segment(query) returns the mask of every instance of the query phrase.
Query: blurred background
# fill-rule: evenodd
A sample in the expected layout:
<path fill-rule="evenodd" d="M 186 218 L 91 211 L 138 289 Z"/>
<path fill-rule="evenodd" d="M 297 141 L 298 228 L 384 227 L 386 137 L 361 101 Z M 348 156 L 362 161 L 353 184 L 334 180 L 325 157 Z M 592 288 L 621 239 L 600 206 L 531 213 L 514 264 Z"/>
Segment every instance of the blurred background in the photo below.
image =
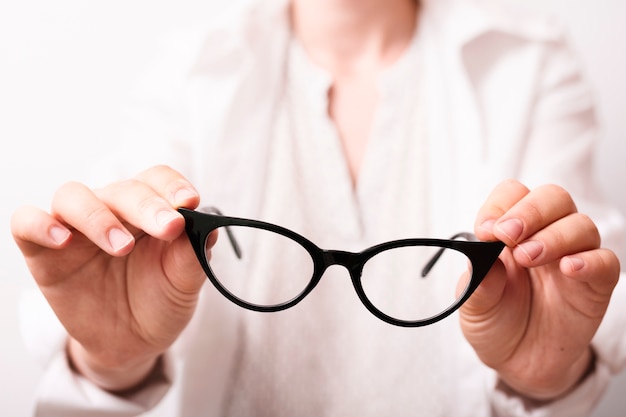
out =
<path fill-rule="evenodd" d="M 54 190 L 66 180 L 85 180 L 91 163 L 117 134 L 119 123 L 119 107 L 132 85 L 154 55 L 160 39 L 172 28 L 206 20 L 227 2 L 212 0 L 141 0 L 97 2 L 78 0 L 22 0 L 18 2 L 0 1 L 0 139 L 3 149 L 0 153 L 0 172 L 3 190 L 0 208 L 0 381 L 0 416 L 29 416 L 40 370 L 25 351 L 20 338 L 18 312 L 20 293 L 34 286 L 10 235 L 9 220 L 12 212 L 18 205 L 33 204 L 47 209 Z M 599 150 L 597 172 L 599 183 L 610 199 L 626 213 L 626 140 L 626 117 L 622 114 L 626 104 L 626 54 L 623 47 L 626 36 L 626 2 L 622 0 L 500 0 L 520 3 L 555 15 L 568 25 L 574 43 L 583 60 L 597 95 L 603 130 L 602 142 Z M 626 407 L 626 375 L 622 375 L 612 384 L 595 417 L 619 416 Z"/>

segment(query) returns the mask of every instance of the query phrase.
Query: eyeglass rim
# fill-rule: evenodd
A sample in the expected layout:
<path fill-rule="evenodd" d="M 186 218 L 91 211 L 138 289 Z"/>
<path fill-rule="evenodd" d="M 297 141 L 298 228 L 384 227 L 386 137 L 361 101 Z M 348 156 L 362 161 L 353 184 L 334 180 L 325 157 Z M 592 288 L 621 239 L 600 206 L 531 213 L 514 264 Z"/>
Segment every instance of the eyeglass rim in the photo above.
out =
<path fill-rule="evenodd" d="M 330 263 L 324 258 L 329 254 L 347 254 L 356 258 L 360 268 L 357 275 L 345 265 L 348 270 L 358 297 L 367 309 L 378 318 L 390 324 L 403 327 L 420 327 L 435 323 L 449 316 L 464 304 L 478 287 L 499 256 L 505 246 L 504 242 L 494 241 L 489 242 L 446 239 L 424 238 L 411 238 L 388 241 L 367 248 L 359 252 L 351 252 L 322 249 L 305 237 L 294 231 L 279 225 L 263 221 L 245 218 L 226 216 L 217 210 L 213 212 L 205 212 L 179 207 L 178 212 L 184 217 L 186 233 L 197 257 L 207 277 L 220 293 L 229 300 L 240 307 L 257 312 L 277 312 L 293 307 L 305 298 L 317 285 L 326 269 L 335 263 Z M 258 228 L 279 234 L 291 239 L 303 247 L 310 255 L 313 261 L 314 270 L 308 285 L 296 296 L 288 301 L 268 306 L 251 303 L 236 296 L 225 287 L 215 275 L 206 258 L 205 249 L 206 240 L 211 233 L 219 227 L 238 226 Z M 377 308 L 368 298 L 363 288 L 360 273 L 365 262 L 377 254 L 386 250 L 408 246 L 434 246 L 458 251 L 466 255 L 472 265 L 472 273 L 463 293 L 450 306 L 440 313 L 420 320 L 405 320 L 392 317 Z M 473 235 L 469 232 L 462 235 Z M 230 244 L 237 245 L 232 240 Z"/>

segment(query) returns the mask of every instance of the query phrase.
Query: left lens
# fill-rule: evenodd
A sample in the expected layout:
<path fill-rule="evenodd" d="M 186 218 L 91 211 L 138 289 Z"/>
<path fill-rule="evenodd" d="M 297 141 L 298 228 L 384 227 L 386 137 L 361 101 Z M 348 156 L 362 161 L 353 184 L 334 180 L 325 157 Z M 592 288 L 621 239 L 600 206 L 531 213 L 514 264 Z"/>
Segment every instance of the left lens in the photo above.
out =
<path fill-rule="evenodd" d="M 374 256 L 365 263 L 361 279 L 362 286 L 367 298 L 378 310 L 395 319 L 406 321 L 421 321 L 437 316 L 455 304 L 465 291 L 469 271 L 471 275 L 471 263 L 465 254 L 453 249 L 443 249 L 440 257 L 426 276 L 421 276 L 425 266 L 442 248 L 435 246 L 403 246 L 384 251 Z"/>

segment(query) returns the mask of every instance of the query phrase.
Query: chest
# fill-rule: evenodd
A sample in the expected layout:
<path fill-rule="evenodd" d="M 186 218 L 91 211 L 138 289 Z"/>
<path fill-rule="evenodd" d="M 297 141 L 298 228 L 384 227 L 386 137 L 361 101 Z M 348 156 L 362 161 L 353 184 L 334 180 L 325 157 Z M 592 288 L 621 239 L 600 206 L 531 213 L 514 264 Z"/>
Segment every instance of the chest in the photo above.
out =
<path fill-rule="evenodd" d="M 373 122 L 380 96 L 376 83 L 376 74 L 371 71 L 353 76 L 345 76 L 336 78 L 328 93 L 328 112 L 330 117 L 335 125 L 342 147 L 353 183 L 357 183 L 366 148 L 369 140 Z"/>

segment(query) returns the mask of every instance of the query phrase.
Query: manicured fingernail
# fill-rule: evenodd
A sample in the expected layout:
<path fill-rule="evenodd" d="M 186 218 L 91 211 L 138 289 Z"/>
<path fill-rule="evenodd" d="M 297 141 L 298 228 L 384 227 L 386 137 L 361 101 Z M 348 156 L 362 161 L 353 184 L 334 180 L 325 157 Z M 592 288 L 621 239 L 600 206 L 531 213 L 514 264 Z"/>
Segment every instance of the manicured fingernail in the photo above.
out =
<path fill-rule="evenodd" d="M 566 259 L 568 260 L 570 264 L 573 271 L 577 271 L 581 270 L 584 266 L 585 265 L 584 260 L 578 257 L 567 257 Z"/>
<path fill-rule="evenodd" d="M 193 199 L 198 197 L 198 194 L 194 191 L 188 188 L 180 188 L 174 195 L 174 201 L 176 204 L 184 202 L 188 200 Z"/>
<path fill-rule="evenodd" d="M 512 241 L 515 242 L 519 239 L 523 231 L 523 225 L 521 221 L 516 218 L 512 218 L 514 219 L 509 219 L 502 222 L 497 225 L 497 228 L 507 237 Z"/>
<path fill-rule="evenodd" d="M 54 226 L 50 228 L 49 233 L 50 237 L 54 242 L 55 244 L 60 245 L 64 243 L 70 236 L 70 232 L 66 229 L 60 226 Z"/>
<path fill-rule="evenodd" d="M 526 254 L 530 261 L 534 260 L 544 251 L 544 246 L 542 242 L 538 241 L 528 241 L 517 246 Z"/>
<path fill-rule="evenodd" d="M 166 225 L 178 217 L 179 217 L 177 213 L 169 210 L 162 210 L 157 213 L 156 218 L 156 222 L 159 226 L 163 226 Z"/>
<path fill-rule="evenodd" d="M 108 239 L 111 246 L 114 251 L 118 251 L 122 249 L 131 243 L 133 238 L 122 230 L 117 228 L 112 228 L 108 233 Z"/>

